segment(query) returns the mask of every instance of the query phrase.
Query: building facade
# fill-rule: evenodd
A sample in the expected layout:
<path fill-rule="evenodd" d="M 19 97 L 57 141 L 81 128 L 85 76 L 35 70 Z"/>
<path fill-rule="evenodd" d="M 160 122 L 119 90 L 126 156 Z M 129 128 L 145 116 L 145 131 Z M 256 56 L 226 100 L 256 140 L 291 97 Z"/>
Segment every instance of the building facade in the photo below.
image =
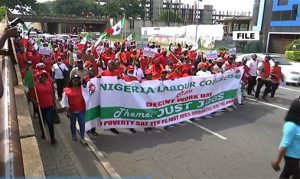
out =
<path fill-rule="evenodd" d="M 286 49 L 286 46 L 296 39 L 300 39 L 300 0 L 255 0 L 253 14 L 253 30 L 261 32 L 261 41 L 264 48 L 265 52 L 272 53 L 284 53 Z"/>

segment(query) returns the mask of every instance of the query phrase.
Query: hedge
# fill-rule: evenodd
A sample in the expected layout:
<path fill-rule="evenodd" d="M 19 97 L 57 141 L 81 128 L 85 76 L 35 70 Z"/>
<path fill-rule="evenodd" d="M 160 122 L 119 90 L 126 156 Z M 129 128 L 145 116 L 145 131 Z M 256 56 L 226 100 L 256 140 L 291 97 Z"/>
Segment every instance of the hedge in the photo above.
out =
<path fill-rule="evenodd" d="M 300 62 L 300 51 L 286 51 L 285 54 L 286 58 L 292 61 Z"/>

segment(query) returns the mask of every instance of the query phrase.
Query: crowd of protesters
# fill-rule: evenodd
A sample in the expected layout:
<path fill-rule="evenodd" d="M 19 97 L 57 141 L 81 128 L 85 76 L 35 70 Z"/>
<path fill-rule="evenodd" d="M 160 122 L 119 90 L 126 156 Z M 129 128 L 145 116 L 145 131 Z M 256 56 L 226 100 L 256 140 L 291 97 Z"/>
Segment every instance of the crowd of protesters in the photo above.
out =
<path fill-rule="evenodd" d="M 51 144 L 57 144 L 54 136 L 53 123 L 51 119 L 56 107 L 56 99 L 61 103 L 70 118 L 70 127 L 73 140 L 77 140 L 75 124 L 77 118 L 80 128 L 81 143 L 85 144 L 84 137 L 84 120 L 85 104 L 81 92 L 81 85 L 85 88 L 87 83 L 92 77 L 114 76 L 127 82 L 136 81 L 142 82 L 145 80 L 172 80 L 179 78 L 190 76 L 198 76 L 203 77 L 230 70 L 236 67 L 243 66 L 245 71 L 241 83 L 241 89 L 238 90 L 237 99 L 237 104 L 243 105 L 243 92 L 247 87 L 247 94 L 250 95 L 255 91 L 255 97 L 259 98 L 260 91 L 263 85 L 267 86 L 262 97 L 265 98 L 267 94 L 271 92 L 271 97 L 274 97 L 275 92 L 282 77 L 280 68 L 275 60 L 275 66 L 271 67 L 269 61 L 272 57 L 266 56 L 264 62 L 257 62 L 255 53 L 251 59 L 246 59 L 236 60 L 236 55 L 230 55 L 224 51 L 219 52 L 218 57 L 214 59 L 207 59 L 204 53 L 199 53 L 190 46 L 178 44 L 174 47 L 172 43 L 168 48 L 162 48 L 159 44 L 151 43 L 147 46 L 155 51 L 155 56 L 150 58 L 145 56 L 142 48 L 137 48 L 136 42 L 116 42 L 113 45 L 107 41 L 100 42 L 96 47 L 89 41 L 79 48 L 79 41 L 67 41 L 40 39 L 42 47 L 51 47 L 51 53 L 46 55 L 39 54 L 36 44 L 38 40 L 20 38 L 16 43 L 18 60 L 22 76 L 25 80 L 29 70 L 32 70 L 37 96 L 32 88 L 27 94 L 28 98 L 34 105 L 35 117 L 38 112 L 38 104 L 42 112 L 42 118 L 47 124 L 51 138 Z M 97 136 L 95 129 L 91 129 L 90 134 Z M 111 129 L 112 132 L 118 134 L 118 129 Z M 129 130 L 133 133 L 137 132 L 133 129 Z M 151 128 L 147 128 L 144 130 L 151 130 Z M 254 91 L 254 89 L 257 82 L 257 87 Z"/>

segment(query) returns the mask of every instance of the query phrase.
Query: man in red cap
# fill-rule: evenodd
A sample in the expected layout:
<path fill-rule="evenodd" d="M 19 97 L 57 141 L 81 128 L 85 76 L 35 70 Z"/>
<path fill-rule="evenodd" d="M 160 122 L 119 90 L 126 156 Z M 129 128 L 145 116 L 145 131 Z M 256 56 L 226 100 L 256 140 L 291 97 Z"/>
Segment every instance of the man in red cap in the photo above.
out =
<path fill-rule="evenodd" d="M 163 67 L 164 69 L 167 64 L 168 59 L 167 55 L 167 51 L 165 50 L 163 50 L 161 54 L 158 58 L 158 59 L 160 62 L 160 63 Z"/>
<path fill-rule="evenodd" d="M 32 54 L 28 56 L 28 60 L 32 62 L 32 66 L 34 70 L 35 69 L 37 64 L 41 62 L 42 62 L 42 56 L 39 54 L 38 53 L 34 48 L 32 51 Z"/>
<path fill-rule="evenodd" d="M 113 49 L 112 48 L 108 48 L 110 49 L 106 50 L 106 52 L 101 55 L 101 59 L 103 59 L 105 65 L 107 66 L 109 61 L 112 60 L 116 59 L 115 58 L 115 54 L 113 53 Z"/>
<path fill-rule="evenodd" d="M 172 80 L 183 77 L 183 75 L 181 71 L 181 65 L 177 65 L 174 67 L 174 71 L 170 73 L 167 77 L 167 79 Z"/>
<path fill-rule="evenodd" d="M 49 131 L 51 139 L 51 144 L 54 145 L 57 143 L 57 142 L 54 136 L 54 130 L 53 119 L 52 119 L 54 111 L 54 106 L 55 102 L 53 94 L 53 86 L 47 80 L 48 73 L 44 70 L 38 74 L 39 79 L 35 84 L 37 96 L 38 98 L 38 104 L 36 100 L 34 103 L 39 105 L 41 109 L 43 120 L 45 120 L 47 124 Z M 42 138 L 44 138 L 44 133 L 42 133 Z"/>
<path fill-rule="evenodd" d="M 127 75 L 124 75 L 122 78 L 123 80 L 127 82 L 138 81 L 137 77 L 136 77 L 133 75 L 134 71 L 134 67 L 131 65 L 130 64 L 127 68 Z"/>
<path fill-rule="evenodd" d="M 108 62 L 108 69 L 103 71 L 102 70 L 101 76 L 115 76 L 119 77 L 121 76 L 116 68 L 116 64 L 115 61 L 111 60 Z"/>
<path fill-rule="evenodd" d="M 164 68 L 163 67 L 160 63 L 160 60 L 159 59 L 155 59 L 154 62 L 155 63 L 151 65 L 149 69 L 152 71 L 152 79 L 155 80 L 159 79 L 162 71 L 163 71 Z"/>
<path fill-rule="evenodd" d="M 200 65 L 200 69 L 196 74 L 196 76 L 205 77 L 211 75 L 211 72 L 209 71 L 208 70 L 209 65 L 207 63 L 203 63 Z"/>

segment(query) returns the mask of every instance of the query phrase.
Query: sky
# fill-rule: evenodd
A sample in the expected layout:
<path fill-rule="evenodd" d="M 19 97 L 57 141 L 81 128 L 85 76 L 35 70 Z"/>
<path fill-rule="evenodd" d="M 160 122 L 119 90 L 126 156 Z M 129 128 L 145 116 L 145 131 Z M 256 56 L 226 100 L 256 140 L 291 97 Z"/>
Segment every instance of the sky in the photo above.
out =
<path fill-rule="evenodd" d="M 215 9 L 218 11 L 230 11 L 234 12 L 235 11 L 242 12 L 246 12 L 253 11 L 253 8 L 254 0 L 203 0 L 203 4 L 206 4 L 213 5 L 214 9 Z M 194 4 L 195 0 L 181 0 L 182 3 L 185 3 Z M 43 2 L 48 1 L 50 0 L 36 0 L 39 2 Z"/>

